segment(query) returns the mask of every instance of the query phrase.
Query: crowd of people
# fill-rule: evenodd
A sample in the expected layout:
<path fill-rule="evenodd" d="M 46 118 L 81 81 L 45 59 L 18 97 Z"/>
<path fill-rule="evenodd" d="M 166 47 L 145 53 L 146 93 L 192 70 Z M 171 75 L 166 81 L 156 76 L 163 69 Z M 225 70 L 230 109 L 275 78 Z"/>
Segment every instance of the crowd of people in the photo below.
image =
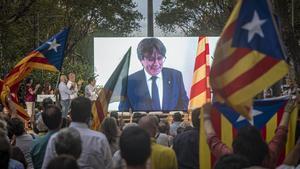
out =
<path fill-rule="evenodd" d="M 70 102 L 70 108 L 67 113 L 71 116 L 71 122 L 64 124 L 65 115 L 62 109 L 54 104 L 52 100 L 48 98 L 43 100 L 43 108 L 39 116 L 46 130 L 39 134 L 26 130 L 25 124 L 12 111 L 10 116 L 5 116 L 1 111 L 0 124 L 0 164 L 1 168 L 18 169 L 52 169 L 56 168 L 67 169 L 87 168 L 128 169 L 134 168 L 143 169 L 199 169 L 201 161 L 199 161 L 199 142 L 200 108 L 193 110 L 191 114 L 191 123 L 184 120 L 182 115 L 178 112 L 173 114 L 173 120 L 171 124 L 167 121 L 155 115 L 140 114 L 135 116 L 132 123 L 124 124 L 117 114 L 113 114 L 102 121 L 101 126 L 98 131 L 90 130 L 92 102 L 88 95 L 85 97 L 80 96 L 73 98 Z M 272 140 L 268 144 L 263 140 L 258 130 L 252 126 L 248 126 L 240 129 L 236 137 L 232 143 L 232 149 L 226 146 L 215 133 L 210 116 L 211 108 L 211 104 L 207 104 L 203 106 L 204 114 L 204 126 L 208 144 L 217 161 L 214 168 L 219 169 L 235 169 L 251 167 L 254 168 L 277 168 L 276 164 L 278 157 L 286 142 L 291 108 L 296 105 L 291 102 L 287 105 L 281 121 Z M 295 147 L 278 168 L 282 169 L 296 166 L 300 157 L 300 140 L 298 140 Z"/>
<path fill-rule="evenodd" d="M 84 96 L 78 95 L 84 81 L 76 81 L 75 74 L 71 73 L 67 76 L 61 74 L 58 89 L 60 97 L 59 106 L 50 98 L 44 98 L 39 111 L 35 111 L 35 98 L 40 85 L 33 85 L 33 79 L 26 80 L 26 92 L 25 99 L 28 113 L 30 117 L 31 130 L 26 123 L 17 117 L 14 107 L 10 107 L 8 113 L 0 112 L 0 168 L 11 169 L 53 169 L 57 168 L 66 169 L 85 169 L 89 168 L 126 169 L 199 169 L 201 161 L 199 160 L 200 114 L 202 108 L 204 113 L 203 123 L 209 148 L 216 159 L 215 169 L 265 168 L 289 169 L 297 166 L 299 169 L 300 149 L 300 138 L 296 143 L 295 147 L 280 166 L 277 165 L 278 158 L 287 140 L 288 126 L 291 111 L 295 104 L 294 100 L 290 100 L 287 106 L 273 138 L 267 144 L 263 139 L 258 129 L 252 126 L 241 128 L 232 142 L 232 149 L 225 145 L 216 134 L 210 114 L 212 107 L 210 103 L 191 111 L 191 121 L 183 120 L 183 114 L 176 112 L 172 115 L 172 122 L 154 115 L 135 113 L 130 123 L 125 124 L 117 112 L 113 112 L 102 121 L 100 128 L 96 131 L 90 129 L 92 118 L 92 104 L 97 98 L 97 91 L 95 78 L 90 78 L 84 89 Z M 8 96 L 7 103 L 11 102 Z"/>

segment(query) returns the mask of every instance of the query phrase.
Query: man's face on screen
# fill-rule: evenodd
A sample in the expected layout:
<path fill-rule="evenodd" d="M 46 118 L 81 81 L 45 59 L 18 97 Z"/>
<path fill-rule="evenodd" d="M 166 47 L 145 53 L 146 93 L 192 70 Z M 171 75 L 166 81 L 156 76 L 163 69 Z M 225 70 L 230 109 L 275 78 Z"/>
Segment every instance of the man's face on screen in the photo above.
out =
<path fill-rule="evenodd" d="M 154 76 L 158 75 L 161 71 L 163 67 L 163 64 L 165 60 L 165 56 L 161 55 L 155 48 L 152 53 L 145 53 L 143 59 L 141 61 L 142 64 L 147 73 L 148 73 L 153 76 Z"/>

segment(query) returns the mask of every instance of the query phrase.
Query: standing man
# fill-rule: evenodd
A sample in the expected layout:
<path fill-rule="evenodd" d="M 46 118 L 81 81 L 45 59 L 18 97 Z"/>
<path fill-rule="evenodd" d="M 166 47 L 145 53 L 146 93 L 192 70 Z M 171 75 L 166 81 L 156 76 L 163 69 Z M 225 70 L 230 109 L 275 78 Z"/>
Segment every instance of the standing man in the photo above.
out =
<path fill-rule="evenodd" d="M 73 128 L 79 131 L 81 140 L 82 140 L 81 144 L 82 150 L 81 154 L 77 162 L 81 169 L 112 169 L 112 157 L 110 149 L 109 144 L 105 135 L 100 132 L 94 131 L 89 129 L 88 124 L 90 120 L 90 116 L 91 112 L 92 104 L 90 100 L 84 97 L 78 97 L 72 100 L 71 106 L 71 110 L 70 114 L 71 114 L 72 121 L 69 127 Z M 46 152 L 42 169 L 46 169 L 47 166 L 51 160 L 57 156 L 55 149 L 55 142 L 57 135 L 53 135 L 50 139 L 47 146 Z"/>
<path fill-rule="evenodd" d="M 95 101 L 97 98 L 96 82 L 95 78 L 94 77 L 90 77 L 88 80 L 88 84 L 89 83 L 85 88 L 85 97 L 89 98 L 91 101 Z"/>
<path fill-rule="evenodd" d="M 59 90 L 60 96 L 60 102 L 62 109 L 62 117 L 64 121 L 66 120 L 69 110 L 71 102 L 71 98 L 70 95 L 73 94 L 73 91 L 72 91 L 68 88 L 66 84 L 67 80 L 67 77 L 65 75 L 61 75 L 60 78 Z"/>
<path fill-rule="evenodd" d="M 155 38 L 144 38 L 139 44 L 137 48 L 137 54 L 140 61 L 143 67 L 143 69 L 129 76 L 127 84 L 123 84 L 123 86 L 127 86 L 127 97 L 120 103 L 119 107 L 119 111 L 128 111 L 130 108 L 133 111 L 169 111 L 178 110 L 185 111 L 187 110 L 188 102 L 189 101 L 185 90 L 182 76 L 181 72 L 177 70 L 169 68 L 164 68 L 163 65 L 166 59 L 166 49 L 163 43 L 159 39 Z"/>
<path fill-rule="evenodd" d="M 31 151 L 30 152 L 34 168 L 37 169 L 41 169 L 42 167 L 43 162 L 48 142 L 51 136 L 59 130 L 61 126 L 62 122 L 62 115 L 61 111 L 57 106 L 53 105 L 47 105 L 49 106 L 45 106 L 45 111 L 43 111 L 41 115 L 42 117 L 43 122 L 44 122 L 48 129 L 48 131 L 46 135 L 42 137 L 35 139 L 31 147 Z"/>

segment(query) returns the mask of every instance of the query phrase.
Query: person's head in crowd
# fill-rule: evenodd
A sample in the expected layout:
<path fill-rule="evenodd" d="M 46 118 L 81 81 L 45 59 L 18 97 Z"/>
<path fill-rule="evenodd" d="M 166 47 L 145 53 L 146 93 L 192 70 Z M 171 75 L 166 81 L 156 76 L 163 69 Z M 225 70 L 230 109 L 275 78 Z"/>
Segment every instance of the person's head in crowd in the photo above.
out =
<path fill-rule="evenodd" d="M 263 161 L 268 154 L 268 146 L 261 136 L 261 135 L 258 129 L 253 126 L 249 125 L 240 129 L 239 130 L 236 137 L 233 141 L 232 145 L 233 151 L 236 154 L 246 157 L 249 161 L 252 167 L 253 166 L 261 166 Z"/>
<path fill-rule="evenodd" d="M 146 163 L 151 153 L 151 145 L 150 136 L 146 131 L 141 128 L 137 126 L 127 127 L 123 132 L 120 138 L 120 150 L 122 158 L 126 161 L 127 166 L 132 167 L 139 167 L 144 168 L 146 167 Z"/>
<path fill-rule="evenodd" d="M 122 129 L 123 130 L 124 130 L 129 127 L 134 127 L 139 125 L 136 123 L 128 123 L 124 125 Z"/>
<path fill-rule="evenodd" d="M 72 156 L 76 159 L 77 159 L 80 157 L 82 150 L 81 143 L 82 143 L 79 131 L 78 131 L 74 128 L 65 128 L 59 131 L 54 139 L 54 145 L 57 155 L 61 155 L 64 154 Z"/>
<path fill-rule="evenodd" d="M 173 121 L 176 122 L 182 122 L 183 121 L 182 116 L 180 112 L 177 112 L 173 114 Z"/>
<path fill-rule="evenodd" d="M 113 111 L 110 113 L 110 117 L 115 118 L 117 121 L 119 118 L 118 112 L 114 111 Z"/>
<path fill-rule="evenodd" d="M 199 129 L 200 127 L 200 112 L 201 108 L 197 108 L 193 110 L 192 111 L 192 121 L 193 127 Z"/>
<path fill-rule="evenodd" d="M 165 56 L 166 52 L 166 49 L 163 43 L 159 39 L 155 38 L 145 38 L 138 44 L 137 51 L 138 58 L 143 66 L 146 72 L 151 75 L 154 76 L 158 75 L 161 71 L 163 67 L 163 64 L 166 58 Z"/>
<path fill-rule="evenodd" d="M 48 105 L 46 110 L 42 112 L 42 117 L 43 121 L 49 130 L 57 130 L 61 127 L 62 121 L 62 114 L 60 108 L 54 105 Z"/>
<path fill-rule="evenodd" d="M 11 156 L 10 145 L 9 141 L 6 136 L 5 138 L 5 133 L 1 128 L 0 133 L 0 158 L 1 156 L 0 160 L 0 164 L 1 168 L 6 169 L 8 168 L 9 164 L 10 154 Z"/>
<path fill-rule="evenodd" d="M 50 97 L 46 97 L 48 98 L 43 99 L 42 105 L 43 109 L 46 109 L 49 105 L 53 105 L 54 104 L 52 99 Z"/>
<path fill-rule="evenodd" d="M 88 83 L 93 86 L 97 85 L 96 84 L 96 81 L 94 77 L 90 77 L 88 80 Z"/>
<path fill-rule="evenodd" d="M 15 136 L 20 136 L 24 134 L 25 133 L 26 133 L 25 129 L 24 122 L 22 121 L 18 118 L 13 118 L 11 119 L 11 123 L 13 130 L 13 132 Z"/>
<path fill-rule="evenodd" d="M 144 116 L 146 115 L 144 114 L 139 112 L 135 112 L 134 114 L 133 112 L 132 121 L 134 123 L 138 123 L 140 119 Z"/>
<path fill-rule="evenodd" d="M 158 127 L 160 122 L 160 118 L 159 115 L 155 115 L 151 114 L 148 116 L 152 116 L 153 118 L 154 120 L 155 118 L 156 126 Z"/>
<path fill-rule="evenodd" d="M 18 161 L 23 164 L 24 168 L 27 168 L 28 164 L 25 158 L 25 156 L 21 149 L 20 148 L 16 146 L 12 146 L 11 149 L 11 156 L 10 158 Z"/>
<path fill-rule="evenodd" d="M 117 124 L 115 118 L 111 117 L 106 117 L 101 124 L 100 130 L 106 137 L 109 143 L 116 142 L 118 135 L 119 137 L 119 132 Z"/>
<path fill-rule="evenodd" d="M 159 123 L 158 129 L 160 133 L 170 134 L 169 133 L 170 127 L 169 123 L 165 120 L 161 120 Z"/>
<path fill-rule="evenodd" d="M 243 169 L 251 166 L 249 162 L 245 157 L 235 154 L 229 154 L 221 157 L 220 158 L 216 163 L 214 169 Z"/>
<path fill-rule="evenodd" d="M 62 82 L 66 83 L 67 81 L 67 76 L 65 75 L 61 75 L 60 78 L 60 82 Z"/>
<path fill-rule="evenodd" d="M 25 81 L 26 86 L 32 86 L 33 82 L 33 79 L 31 78 L 27 78 Z"/>
<path fill-rule="evenodd" d="M 73 122 L 76 122 L 89 124 L 89 121 L 91 117 L 91 109 L 92 105 L 91 100 L 85 97 L 80 96 L 72 100 L 71 105 L 71 117 Z"/>
<path fill-rule="evenodd" d="M 42 90 L 43 94 L 51 94 L 51 92 L 52 88 L 51 85 L 47 80 L 44 84 L 44 85 Z"/>
<path fill-rule="evenodd" d="M 154 116 L 146 116 L 142 117 L 139 121 L 138 125 L 143 129 L 147 131 L 151 137 L 155 137 L 155 136 L 157 132 L 158 127 L 157 125 L 157 121 Z"/>
<path fill-rule="evenodd" d="M 75 73 L 72 72 L 68 74 L 68 80 L 73 81 L 71 82 L 75 82 L 75 77 L 76 79 Z"/>
<path fill-rule="evenodd" d="M 46 168 L 47 169 L 79 169 L 79 167 L 75 158 L 71 156 L 67 155 L 61 155 L 56 157 L 51 160 Z"/>
<path fill-rule="evenodd" d="M 117 111 L 113 111 L 110 113 L 110 117 L 115 118 L 116 121 L 118 126 L 120 127 L 119 118 L 118 112 Z"/>

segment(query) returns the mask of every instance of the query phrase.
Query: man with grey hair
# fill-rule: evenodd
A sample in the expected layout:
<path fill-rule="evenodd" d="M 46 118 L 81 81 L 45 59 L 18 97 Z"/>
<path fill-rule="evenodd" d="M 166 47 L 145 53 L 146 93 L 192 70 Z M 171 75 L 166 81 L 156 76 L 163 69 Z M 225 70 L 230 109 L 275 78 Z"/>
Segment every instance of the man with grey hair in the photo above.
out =
<path fill-rule="evenodd" d="M 120 103 L 119 107 L 119 111 L 129 111 L 130 108 L 133 111 L 162 111 L 167 112 L 175 110 L 187 111 L 188 99 L 184 86 L 182 75 L 180 71 L 174 69 L 163 67 L 163 65 L 166 59 L 166 50 L 165 46 L 162 41 L 156 38 L 144 38 L 139 44 L 137 48 L 137 52 L 138 58 L 142 65 L 143 69 L 132 74 L 128 78 L 128 82 L 125 80 L 123 81 L 123 86 L 122 90 L 127 90 L 127 96 Z M 124 84 L 126 82 L 128 84 Z"/>
<path fill-rule="evenodd" d="M 81 144 L 82 143 L 81 140 L 79 131 L 78 131 L 74 128 L 65 128 L 59 131 L 54 139 L 54 144 L 55 150 L 57 155 L 61 155 L 63 154 L 72 156 L 76 159 L 78 159 L 80 157 L 82 149 Z"/>

